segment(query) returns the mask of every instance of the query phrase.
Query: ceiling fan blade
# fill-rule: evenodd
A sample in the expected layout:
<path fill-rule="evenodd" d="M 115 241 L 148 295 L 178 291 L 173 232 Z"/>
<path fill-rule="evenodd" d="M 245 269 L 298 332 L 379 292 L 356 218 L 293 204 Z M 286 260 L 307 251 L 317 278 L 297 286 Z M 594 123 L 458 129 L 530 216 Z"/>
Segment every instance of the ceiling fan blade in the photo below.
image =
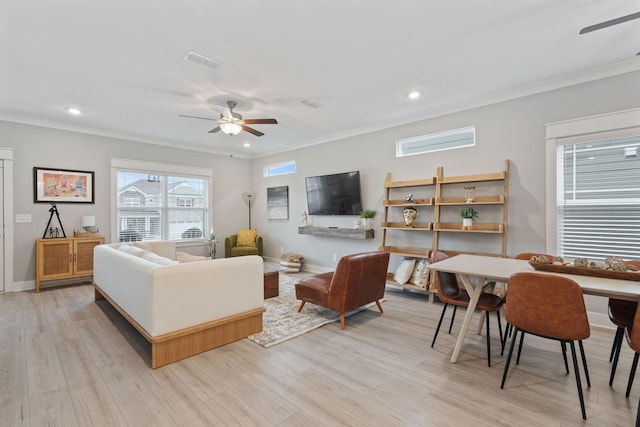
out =
<path fill-rule="evenodd" d="M 270 119 L 267 118 L 263 119 L 245 119 L 243 120 L 245 124 L 278 124 L 277 120 L 275 119 Z"/>
<path fill-rule="evenodd" d="M 210 120 L 214 121 L 218 121 L 218 119 L 214 118 L 202 117 L 186 115 L 179 114 L 178 116 L 181 117 L 193 118 L 198 119 Z"/>
<path fill-rule="evenodd" d="M 219 126 L 209 131 L 208 133 L 216 133 L 220 131 L 222 129 Z"/>
<path fill-rule="evenodd" d="M 252 134 L 259 137 L 264 135 L 264 133 L 252 128 L 245 125 L 241 125 L 243 130 Z"/>
<path fill-rule="evenodd" d="M 580 30 L 579 34 L 583 34 L 602 29 L 611 26 L 626 22 L 631 20 L 640 18 L 640 12 L 635 13 L 624 16 L 610 20 L 606 21 L 583 28 Z"/>

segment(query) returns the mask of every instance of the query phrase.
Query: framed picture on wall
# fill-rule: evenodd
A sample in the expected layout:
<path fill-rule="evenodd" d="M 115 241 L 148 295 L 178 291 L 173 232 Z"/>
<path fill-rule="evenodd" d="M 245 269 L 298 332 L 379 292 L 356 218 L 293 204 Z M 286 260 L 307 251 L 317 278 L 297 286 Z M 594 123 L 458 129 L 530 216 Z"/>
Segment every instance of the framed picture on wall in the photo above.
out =
<path fill-rule="evenodd" d="M 272 220 L 276 220 L 289 219 L 288 202 L 288 186 L 282 186 L 280 187 L 275 187 L 267 188 L 267 219 Z"/>
<path fill-rule="evenodd" d="M 94 172 L 90 171 L 84 171 L 35 167 L 33 169 L 34 203 L 95 203 L 94 194 Z"/>

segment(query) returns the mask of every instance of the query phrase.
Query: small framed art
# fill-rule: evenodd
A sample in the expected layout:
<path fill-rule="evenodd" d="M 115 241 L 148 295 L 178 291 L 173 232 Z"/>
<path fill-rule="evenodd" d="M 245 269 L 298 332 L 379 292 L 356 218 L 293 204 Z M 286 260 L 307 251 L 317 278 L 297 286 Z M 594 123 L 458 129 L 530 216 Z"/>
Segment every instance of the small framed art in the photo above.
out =
<path fill-rule="evenodd" d="M 282 186 L 280 187 L 275 187 L 267 188 L 267 219 L 272 220 L 285 219 L 289 219 L 288 204 L 288 186 Z"/>
<path fill-rule="evenodd" d="M 35 167 L 33 169 L 34 203 L 95 203 L 94 194 L 94 172 L 90 171 L 84 171 Z"/>

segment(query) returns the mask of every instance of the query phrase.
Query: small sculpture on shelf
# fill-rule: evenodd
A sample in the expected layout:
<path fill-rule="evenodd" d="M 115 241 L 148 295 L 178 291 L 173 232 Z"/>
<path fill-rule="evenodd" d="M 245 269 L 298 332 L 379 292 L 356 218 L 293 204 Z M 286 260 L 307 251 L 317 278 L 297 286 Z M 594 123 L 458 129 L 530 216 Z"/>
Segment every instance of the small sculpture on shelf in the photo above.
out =
<path fill-rule="evenodd" d="M 406 204 L 407 203 L 414 203 L 414 198 L 413 194 L 408 194 L 404 196 Z"/>
<path fill-rule="evenodd" d="M 410 206 L 403 210 L 403 219 L 405 226 L 412 227 L 414 226 L 414 223 L 419 214 L 417 210 L 414 207 Z"/>
<path fill-rule="evenodd" d="M 303 211 L 302 216 L 302 222 L 306 228 L 311 226 L 310 221 L 310 217 L 307 211 Z"/>

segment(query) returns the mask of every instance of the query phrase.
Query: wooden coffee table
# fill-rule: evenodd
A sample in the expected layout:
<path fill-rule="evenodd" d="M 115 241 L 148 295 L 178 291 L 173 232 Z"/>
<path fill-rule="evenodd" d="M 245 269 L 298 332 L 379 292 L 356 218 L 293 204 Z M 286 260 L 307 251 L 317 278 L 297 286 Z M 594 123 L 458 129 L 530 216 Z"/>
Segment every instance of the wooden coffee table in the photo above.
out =
<path fill-rule="evenodd" d="M 279 295 L 279 265 L 271 266 L 265 264 L 264 271 L 264 299 L 268 299 Z"/>

